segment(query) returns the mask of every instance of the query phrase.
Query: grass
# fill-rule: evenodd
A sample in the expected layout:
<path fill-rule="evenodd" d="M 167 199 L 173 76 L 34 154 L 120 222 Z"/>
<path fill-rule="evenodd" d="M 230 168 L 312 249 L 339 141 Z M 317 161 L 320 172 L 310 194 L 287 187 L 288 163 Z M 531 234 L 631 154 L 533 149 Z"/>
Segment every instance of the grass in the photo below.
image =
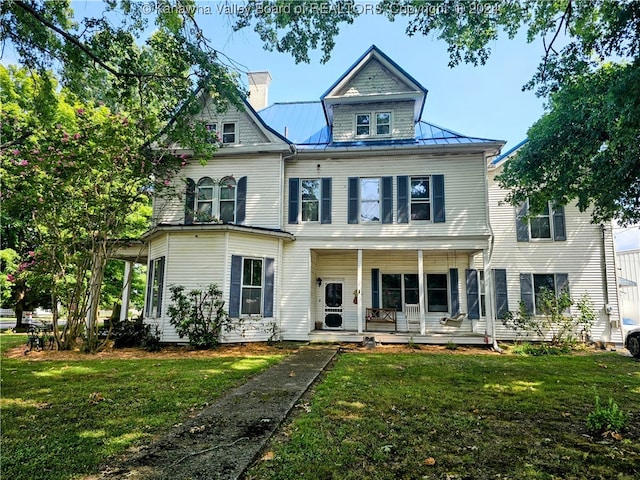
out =
<path fill-rule="evenodd" d="M 248 479 L 450 479 L 640 479 L 640 364 L 633 359 L 609 353 L 537 357 L 441 354 L 368 354 L 348 353 L 341 355 L 300 412 L 269 447 L 268 452 L 248 473 Z M 590 436 L 586 420 L 595 405 L 595 396 L 610 398 L 631 415 L 622 440 Z"/>
<path fill-rule="evenodd" d="M 205 406 L 225 391 L 243 382 L 249 377 L 277 362 L 283 355 L 261 355 L 257 356 L 165 359 L 159 358 L 120 360 L 91 358 L 67 361 L 31 361 L 27 358 L 13 359 L 3 357 L 1 367 L 2 405 L 1 478 L 37 480 L 71 479 L 98 472 L 100 464 L 110 456 L 119 454 L 182 421 L 189 415 Z M 1 334 L 0 350 L 5 353 L 9 348 L 26 343 L 26 335 Z"/>

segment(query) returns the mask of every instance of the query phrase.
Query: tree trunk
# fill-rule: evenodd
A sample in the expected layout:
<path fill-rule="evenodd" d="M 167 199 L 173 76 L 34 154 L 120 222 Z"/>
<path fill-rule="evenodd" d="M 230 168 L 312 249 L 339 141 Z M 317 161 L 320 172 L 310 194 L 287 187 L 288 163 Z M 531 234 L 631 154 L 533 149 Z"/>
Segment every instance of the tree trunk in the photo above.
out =
<path fill-rule="evenodd" d="M 92 255 L 91 276 L 89 286 L 89 303 L 87 311 L 87 339 L 88 343 L 87 347 L 90 352 L 94 353 L 98 348 L 98 322 L 100 299 L 101 290 L 106 264 L 106 256 L 103 252 L 101 244 L 98 251 L 94 251 Z"/>

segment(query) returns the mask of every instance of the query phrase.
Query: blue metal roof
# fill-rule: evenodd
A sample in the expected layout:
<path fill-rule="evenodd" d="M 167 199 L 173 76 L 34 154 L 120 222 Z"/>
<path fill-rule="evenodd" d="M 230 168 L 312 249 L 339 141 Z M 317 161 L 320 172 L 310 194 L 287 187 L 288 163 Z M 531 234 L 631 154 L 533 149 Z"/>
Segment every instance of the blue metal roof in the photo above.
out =
<path fill-rule="evenodd" d="M 499 163 L 511 155 L 520 148 L 526 143 L 528 142 L 528 139 L 525 139 L 510 149 L 508 151 L 492 160 L 491 165 L 494 166 L 498 165 Z"/>
<path fill-rule="evenodd" d="M 276 103 L 258 112 L 263 121 L 274 131 L 285 137 L 300 149 L 320 149 L 359 146 L 425 145 L 454 145 L 493 142 L 498 142 L 496 140 L 467 136 L 422 120 L 415 125 L 415 138 L 399 140 L 362 140 L 346 142 L 332 142 L 331 131 L 327 124 L 321 101 L 309 102 Z"/>

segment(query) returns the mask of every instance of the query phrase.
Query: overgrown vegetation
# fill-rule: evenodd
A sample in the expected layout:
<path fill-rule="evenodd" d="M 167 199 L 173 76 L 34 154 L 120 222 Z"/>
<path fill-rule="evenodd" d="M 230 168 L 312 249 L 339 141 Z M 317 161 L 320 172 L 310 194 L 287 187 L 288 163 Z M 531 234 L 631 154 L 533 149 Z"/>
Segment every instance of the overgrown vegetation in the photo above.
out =
<path fill-rule="evenodd" d="M 536 336 L 538 340 L 548 340 L 551 344 L 551 348 L 543 346 L 538 353 L 566 351 L 580 340 L 585 341 L 589 338 L 592 326 L 596 317 L 590 298 L 586 293 L 575 304 L 577 315 L 573 314 L 570 309 L 574 302 L 568 291 L 564 289 L 558 294 L 544 287 L 536 298 L 536 307 L 541 313 L 537 315 L 528 310 L 524 302 L 520 302 L 518 312 L 508 312 L 501 320 L 503 325 L 519 335 L 526 337 Z"/>
<path fill-rule="evenodd" d="M 168 308 L 169 321 L 181 338 L 187 337 L 190 345 L 199 348 L 213 348 L 219 344 L 222 331 L 232 329 L 232 323 L 224 307 L 224 301 L 222 297 L 222 291 L 213 283 L 203 289 L 195 289 L 185 294 L 185 287 L 180 285 L 174 285 L 170 287 L 172 304 Z"/>
<path fill-rule="evenodd" d="M 606 405 L 601 405 L 599 396 L 595 396 L 595 409 L 587 416 L 587 425 L 591 431 L 597 434 L 605 435 L 610 434 L 615 436 L 620 434 L 626 426 L 628 421 L 628 417 L 627 413 L 620 409 L 617 403 L 610 397 Z"/>
<path fill-rule="evenodd" d="M 226 391 L 280 360 L 286 351 L 281 350 L 276 354 L 233 356 L 200 356 L 175 355 L 171 358 L 156 354 L 141 358 L 110 359 L 106 357 L 83 356 L 68 360 L 33 361 L 32 357 L 2 358 L 1 366 L 2 390 L 1 442 L 2 460 L 0 468 L 0 477 L 15 480 L 67 480 L 97 473 L 100 465 L 110 456 L 122 454 L 131 446 L 146 442 L 210 403 Z M 3 352 L 12 347 L 25 345 L 26 335 L 0 334 L 0 347 Z"/>
<path fill-rule="evenodd" d="M 342 354 L 310 398 L 301 403 L 297 416 L 267 448 L 267 454 L 248 473 L 247 478 L 266 480 L 301 478 L 322 480 L 332 478 L 351 480 L 440 479 L 536 479 L 595 478 L 637 479 L 640 473 L 640 408 L 637 399 L 640 388 L 640 372 L 636 361 L 613 353 L 544 357 L 500 355 L 421 354 L 408 349 L 406 354 Z M 614 391 L 617 403 L 629 413 L 629 423 L 621 430 L 622 439 L 592 435 L 584 421 L 593 407 L 593 395 L 609 396 Z"/>

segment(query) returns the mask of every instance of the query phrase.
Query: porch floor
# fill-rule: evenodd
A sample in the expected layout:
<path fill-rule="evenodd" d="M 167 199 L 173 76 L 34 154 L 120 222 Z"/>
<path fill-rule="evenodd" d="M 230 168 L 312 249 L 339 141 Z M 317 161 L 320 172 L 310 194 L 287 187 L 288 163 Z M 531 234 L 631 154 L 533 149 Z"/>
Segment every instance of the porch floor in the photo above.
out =
<path fill-rule="evenodd" d="M 375 341 L 384 344 L 420 344 L 443 345 L 450 343 L 461 345 L 490 345 L 490 339 L 485 339 L 485 334 L 481 333 L 474 333 L 469 331 L 455 332 L 427 332 L 424 336 L 418 333 L 410 332 L 378 331 L 368 331 L 360 333 L 356 331 L 336 330 L 314 330 L 309 333 L 309 340 L 311 343 L 320 342 L 354 342 L 358 343 L 362 342 L 367 338 L 375 338 Z"/>

